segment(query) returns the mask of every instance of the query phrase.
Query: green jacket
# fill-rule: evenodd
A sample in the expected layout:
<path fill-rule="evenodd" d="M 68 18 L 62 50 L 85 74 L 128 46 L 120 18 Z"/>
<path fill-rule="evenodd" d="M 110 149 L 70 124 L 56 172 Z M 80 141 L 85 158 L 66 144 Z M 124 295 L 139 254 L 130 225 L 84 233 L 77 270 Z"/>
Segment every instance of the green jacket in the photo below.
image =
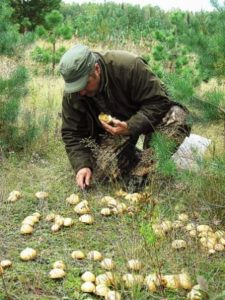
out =
<path fill-rule="evenodd" d="M 139 134 L 146 134 L 153 131 L 155 127 L 162 119 L 168 111 L 175 103 L 169 99 L 159 80 L 150 70 L 146 62 L 141 58 L 125 51 L 109 51 L 104 54 L 95 53 L 101 69 L 101 85 L 99 93 L 95 97 L 91 98 L 85 96 L 81 97 L 77 93 L 69 94 L 64 94 L 62 106 L 62 136 L 69 159 L 75 172 L 84 167 L 88 167 L 93 168 L 93 161 L 92 154 L 89 148 L 82 142 L 84 138 L 92 138 L 97 142 L 100 134 L 104 132 L 98 117 L 99 113 L 103 112 L 111 115 L 122 121 L 126 121 L 131 135 L 131 140 L 136 141 Z"/>

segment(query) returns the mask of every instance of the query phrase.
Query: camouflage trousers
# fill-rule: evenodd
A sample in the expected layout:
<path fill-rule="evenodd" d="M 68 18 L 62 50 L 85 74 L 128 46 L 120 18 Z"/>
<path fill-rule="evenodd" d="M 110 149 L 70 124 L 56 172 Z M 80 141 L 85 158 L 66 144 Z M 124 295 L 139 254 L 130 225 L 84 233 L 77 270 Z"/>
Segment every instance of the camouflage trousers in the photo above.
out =
<path fill-rule="evenodd" d="M 183 141 L 190 133 L 190 127 L 187 123 L 188 112 L 179 106 L 173 106 L 162 120 L 162 122 L 155 127 L 153 132 L 151 132 L 144 137 L 143 150 L 139 150 L 136 146 L 136 141 L 127 136 L 115 136 L 103 135 L 99 144 L 92 148 L 96 166 L 94 173 L 96 179 L 101 179 L 106 178 L 111 179 L 115 179 L 126 176 L 145 176 L 154 168 L 155 160 L 154 151 L 151 145 L 153 134 L 160 133 L 170 141 L 174 143 L 173 152 L 171 152 L 171 156 Z"/>

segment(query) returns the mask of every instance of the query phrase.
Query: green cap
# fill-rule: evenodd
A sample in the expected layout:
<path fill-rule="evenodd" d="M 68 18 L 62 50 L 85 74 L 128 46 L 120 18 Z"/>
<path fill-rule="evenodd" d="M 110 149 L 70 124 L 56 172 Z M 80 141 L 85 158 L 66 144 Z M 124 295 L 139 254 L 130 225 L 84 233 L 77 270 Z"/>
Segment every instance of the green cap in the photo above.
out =
<path fill-rule="evenodd" d="M 62 57 L 60 61 L 59 68 L 60 72 L 64 79 L 65 83 L 65 92 L 70 93 L 81 91 L 87 84 L 88 78 L 90 73 L 93 68 L 96 61 L 95 55 L 89 50 L 87 46 L 81 45 L 75 45 L 65 53 Z"/>

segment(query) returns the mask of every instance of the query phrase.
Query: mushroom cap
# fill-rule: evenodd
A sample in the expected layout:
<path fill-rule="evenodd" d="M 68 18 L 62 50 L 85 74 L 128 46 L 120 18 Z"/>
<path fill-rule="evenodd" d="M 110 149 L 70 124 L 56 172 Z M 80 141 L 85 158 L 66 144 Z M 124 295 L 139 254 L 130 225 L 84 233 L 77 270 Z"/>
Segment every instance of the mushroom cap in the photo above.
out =
<path fill-rule="evenodd" d="M 88 271 L 86 271 L 86 272 L 82 274 L 81 279 L 86 282 L 95 282 L 96 277 L 95 276 L 92 272 Z"/>
<path fill-rule="evenodd" d="M 106 294 L 105 299 L 106 300 L 121 300 L 121 296 L 118 292 L 114 291 L 110 291 Z"/>
<path fill-rule="evenodd" d="M 79 216 L 79 221 L 86 224 L 93 224 L 94 223 L 94 219 L 92 215 L 88 214 L 86 214 L 82 215 L 80 218 Z"/>
<path fill-rule="evenodd" d="M 20 258 L 25 261 L 27 261 L 32 260 L 36 258 L 37 254 L 36 250 L 35 250 L 32 248 L 28 248 L 30 247 L 26 248 L 20 253 Z"/>
<path fill-rule="evenodd" d="M 71 194 L 67 199 L 66 197 L 66 202 L 73 205 L 78 204 L 80 202 L 80 198 L 78 194 Z"/>
<path fill-rule="evenodd" d="M 98 284 L 100 285 L 97 285 L 95 290 L 95 294 L 102 297 L 106 297 L 106 296 L 110 290 L 109 289 L 106 285 L 102 284 Z"/>
<path fill-rule="evenodd" d="M 87 259 L 95 261 L 99 261 L 102 260 L 102 255 L 99 251 L 93 250 L 94 251 L 90 251 L 87 255 Z"/>
<path fill-rule="evenodd" d="M 12 264 L 11 260 L 2 260 L 0 263 L 0 265 L 3 269 L 11 266 Z"/>
<path fill-rule="evenodd" d="M 79 250 L 75 250 L 77 251 L 74 251 L 71 253 L 71 257 L 74 259 L 76 259 L 80 260 L 85 258 L 85 254 L 81 251 Z"/>
<path fill-rule="evenodd" d="M 87 293 L 94 293 L 95 291 L 95 284 L 94 286 L 93 282 L 84 282 L 81 286 L 81 291 Z"/>
<path fill-rule="evenodd" d="M 132 259 L 128 261 L 127 266 L 129 270 L 138 271 L 142 268 L 142 263 L 137 259 Z"/>
<path fill-rule="evenodd" d="M 111 258 L 106 258 L 101 261 L 101 266 L 102 268 L 107 270 L 111 270 L 115 268 L 115 264 Z"/>
<path fill-rule="evenodd" d="M 64 270 L 60 268 L 56 268 L 52 269 L 49 273 L 49 277 L 52 279 L 60 279 L 64 277 L 65 277 L 66 274 Z"/>
<path fill-rule="evenodd" d="M 43 191 L 40 191 L 35 193 L 36 198 L 41 199 L 43 200 L 48 198 L 49 194 L 48 193 Z"/>
<path fill-rule="evenodd" d="M 186 241 L 182 240 L 174 240 L 172 243 L 172 248 L 177 249 L 183 249 L 187 247 L 187 245 Z"/>
<path fill-rule="evenodd" d="M 31 234 L 33 231 L 33 227 L 27 224 L 24 224 L 22 225 L 20 230 L 21 234 Z"/>
<path fill-rule="evenodd" d="M 73 225 L 73 221 L 72 218 L 64 218 L 64 223 L 62 224 L 66 227 L 69 227 Z"/>
<path fill-rule="evenodd" d="M 63 261 L 60 260 L 53 263 L 53 269 L 60 269 L 64 270 L 66 267 Z"/>

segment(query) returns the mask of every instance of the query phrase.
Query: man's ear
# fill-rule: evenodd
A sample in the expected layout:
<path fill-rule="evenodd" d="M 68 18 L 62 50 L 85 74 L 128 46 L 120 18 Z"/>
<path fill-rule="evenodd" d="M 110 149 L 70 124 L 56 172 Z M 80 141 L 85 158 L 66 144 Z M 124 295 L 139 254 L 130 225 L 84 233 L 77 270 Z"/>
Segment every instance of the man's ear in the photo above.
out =
<path fill-rule="evenodd" d="M 99 64 L 97 63 L 95 63 L 95 70 L 98 75 L 100 75 L 101 70 Z"/>

